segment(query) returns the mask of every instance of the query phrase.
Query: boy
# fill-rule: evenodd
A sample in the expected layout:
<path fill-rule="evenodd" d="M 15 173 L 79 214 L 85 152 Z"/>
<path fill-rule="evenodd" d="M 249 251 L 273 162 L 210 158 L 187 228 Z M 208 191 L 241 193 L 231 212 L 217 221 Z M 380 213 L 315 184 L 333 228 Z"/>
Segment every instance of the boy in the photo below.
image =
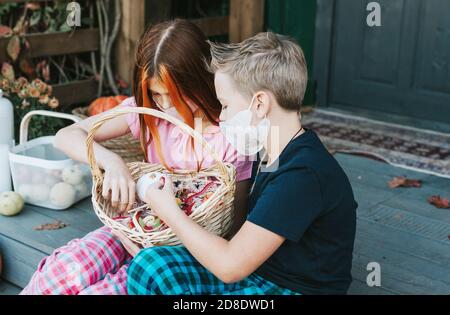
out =
<path fill-rule="evenodd" d="M 172 229 L 185 246 L 148 248 L 139 252 L 129 244 L 124 244 L 135 257 L 128 268 L 128 290 L 130 294 L 345 294 L 351 282 L 351 267 L 356 221 L 356 204 L 348 178 L 336 161 L 327 151 L 315 133 L 302 127 L 299 114 L 307 83 L 306 62 L 301 48 L 291 39 L 272 33 L 261 33 L 238 44 L 211 44 L 212 57 L 211 69 L 215 74 L 215 83 L 217 95 L 222 104 L 221 127 L 230 143 L 242 154 L 252 155 L 264 149 L 268 158 L 267 164 L 257 162 L 253 177 L 254 183 L 250 193 L 249 214 L 239 231 L 229 240 L 213 235 L 198 225 L 180 211 L 173 196 L 170 181 L 160 190 L 155 187 L 148 188 L 145 200 L 151 207 Z"/>

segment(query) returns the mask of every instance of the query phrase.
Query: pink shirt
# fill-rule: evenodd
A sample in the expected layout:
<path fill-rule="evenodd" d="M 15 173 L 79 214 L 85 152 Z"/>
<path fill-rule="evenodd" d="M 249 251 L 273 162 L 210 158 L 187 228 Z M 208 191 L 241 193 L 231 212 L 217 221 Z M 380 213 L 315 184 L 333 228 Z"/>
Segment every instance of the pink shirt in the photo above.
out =
<path fill-rule="evenodd" d="M 157 119 L 157 125 L 159 133 L 162 153 L 168 166 L 174 169 L 189 170 L 197 170 L 197 161 L 201 161 L 201 168 L 210 167 L 216 163 L 206 148 L 203 149 L 201 144 L 194 140 L 195 146 L 195 152 L 192 146 L 191 136 L 182 131 L 180 128 L 165 120 Z M 251 178 L 252 162 L 247 158 L 237 154 L 236 150 L 231 146 L 221 132 L 219 127 L 211 125 L 202 130 L 202 134 L 205 139 L 223 161 L 232 163 L 236 168 L 236 182 L 241 181 Z M 131 132 L 136 139 L 140 139 L 140 131 L 139 114 L 133 113 L 127 114 L 127 121 Z M 148 163 L 161 163 L 156 151 L 154 143 L 151 142 L 147 149 Z M 137 107 L 134 97 L 130 97 L 123 101 L 120 106 L 124 106 Z"/>

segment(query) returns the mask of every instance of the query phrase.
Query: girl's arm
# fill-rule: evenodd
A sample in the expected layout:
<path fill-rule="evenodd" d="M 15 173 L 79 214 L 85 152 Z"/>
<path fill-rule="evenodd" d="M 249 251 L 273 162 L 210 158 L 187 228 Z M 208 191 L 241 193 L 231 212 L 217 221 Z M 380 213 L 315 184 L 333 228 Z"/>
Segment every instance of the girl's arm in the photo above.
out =
<path fill-rule="evenodd" d="M 93 126 L 97 122 L 109 112 L 90 117 L 86 119 L 59 130 L 56 135 L 54 144 L 56 148 L 62 151 L 71 158 L 79 162 L 88 163 L 86 144 L 85 145 L 88 132 Z M 121 136 L 129 132 L 129 127 L 124 114 L 111 120 L 103 124 L 96 133 L 94 137 L 94 152 L 97 162 L 101 168 L 103 168 L 103 164 L 109 160 L 117 158 L 117 156 L 112 152 L 97 143 Z"/>
<path fill-rule="evenodd" d="M 284 242 L 285 238 L 248 221 L 246 221 L 242 227 L 232 239 L 228 241 L 207 231 L 189 218 L 178 206 L 173 196 L 170 180 L 166 180 L 163 190 L 154 188 L 150 188 L 147 192 L 145 200 L 166 224 L 171 227 L 174 232 L 190 252 L 201 264 L 215 275 L 219 279 L 226 283 L 233 283 L 243 279 L 252 273 L 276 251 Z"/>
<path fill-rule="evenodd" d="M 132 206 L 135 200 L 135 184 L 125 163 L 117 154 L 105 148 L 97 142 L 105 141 L 111 139 L 124 135 L 130 131 L 126 120 L 126 116 L 122 115 L 111 120 L 103 124 L 95 134 L 93 147 L 96 161 L 100 168 L 105 169 L 105 176 L 102 193 L 104 198 L 111 198 L 112 206 L 118 208 L 119 212 L 123 212 Z M 104 113 L 90 117 L 80 122 L 71 125 L 58 131 L 56 135 L 54 145 L 57 148 L 73 159 L 84 163 L 88 163 L 86 144 L 87 135 L 92 126 L 109 112 Z"/>

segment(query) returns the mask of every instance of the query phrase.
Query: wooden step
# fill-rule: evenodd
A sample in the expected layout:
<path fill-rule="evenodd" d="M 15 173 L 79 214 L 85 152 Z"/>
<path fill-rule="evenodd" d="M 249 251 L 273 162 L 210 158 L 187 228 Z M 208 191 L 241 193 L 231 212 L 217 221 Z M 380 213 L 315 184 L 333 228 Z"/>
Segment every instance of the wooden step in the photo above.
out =
<path fill-rule="evenodd" d="M 450 277 L 446 271 L 450 269 L 450 240 L 446 234 L 450 237 L 450 212 L 446 209 L 438 209 L 428 204 L 426 200 L 432 194 L 440 194 L 444 197 L 449 197 L 450 180 L 412 171 L 401 169 L 365 158 L 337 154 L 336 158 L 345 170 L 352 184 L 359 207 L 357 211 L 358 217 L 352 273 L 354 278 L 349 294 L 450 294 Z M 0 279 L 0 295 L 4 292 L 15 294 L 28 283 L 42 258 L 52 253 L 53 250 L 76 238 L 80 238 L 102 225 L 92 210 L 91 200 L 87 198 L 66 211 L 56 211 L 27 205 L 20 215 L 13 217 L 0 217 L 0 252 L 4 260 L 3 283 Z M 421 189 L 409 188 L 390 189 L 386 184 L 392 177 L 401 175 L 424 180 Z M 380 262 L 382 273 L 381 287 L 369 287 L 366 283 L 368 262 Z M 51 231 L 37 231 L 32 228 L 41 224 L 55 221 L 60 220 L 69 225 L 63 229 Z"/>
<path fill-rule="evenodd" d="M 22 289 L 4 280 L 0 279 L 0 295 L 18 295 L 20 292 L 21 290 Z"/>
<path fill-rule="evenodd" d="M 84 200 L 67 210 L 62 211 L 58 211 L 27 205 L 19 215 L 12 217 L 6 217 L 0 216 L 0 251 L 3 257 L 4 264 L 2 277 L 6 280 L 15 285 L 22 288 L 27 284 L 42 258 L 51 254 L 53 250 L 68 243 L 71 240 L 82 237 L 102 225 L 92 209 L 92 205 L 89 198 Z M 57 230 L 47 230 L 41 231 L 33 230 L 36 226 L 47 223 L 55 222 L 57 219 L 69 225 L 67 227 Z"/>

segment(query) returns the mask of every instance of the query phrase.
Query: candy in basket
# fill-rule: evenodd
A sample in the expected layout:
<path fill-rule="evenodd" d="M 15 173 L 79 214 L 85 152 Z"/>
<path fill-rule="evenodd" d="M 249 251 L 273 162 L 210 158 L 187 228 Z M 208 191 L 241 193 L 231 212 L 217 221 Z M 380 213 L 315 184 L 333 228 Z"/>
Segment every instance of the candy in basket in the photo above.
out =
<path fill-rule="evenodd" d="M 198 179 L 187 182 L 186 181 L 176 180 L 172 182 L 172 189 L 174 192 L 177 203 L 181 210 L 189 217 L 197 207 L 212 197 L 219 184 L 216 177 L 209 177 L 202 180 Z M 125 226 L 134 231 L 143 233 L 155 231 L 160 231 L 167 229 L 167 225 L 155 215 L 155 213 L 146 205 L 144 201 L 139 200 L 130 211 L 128 216 L 120 216 L 113 218 Z M 144 199 L 145 190 L 153 184 L 160 183 L 161 187 L 164 185 L 165 178 L 163 174 L 158 172 L 154 172 L 143 176 L 138 180 L 137 189 L 140 199 Z"/>

